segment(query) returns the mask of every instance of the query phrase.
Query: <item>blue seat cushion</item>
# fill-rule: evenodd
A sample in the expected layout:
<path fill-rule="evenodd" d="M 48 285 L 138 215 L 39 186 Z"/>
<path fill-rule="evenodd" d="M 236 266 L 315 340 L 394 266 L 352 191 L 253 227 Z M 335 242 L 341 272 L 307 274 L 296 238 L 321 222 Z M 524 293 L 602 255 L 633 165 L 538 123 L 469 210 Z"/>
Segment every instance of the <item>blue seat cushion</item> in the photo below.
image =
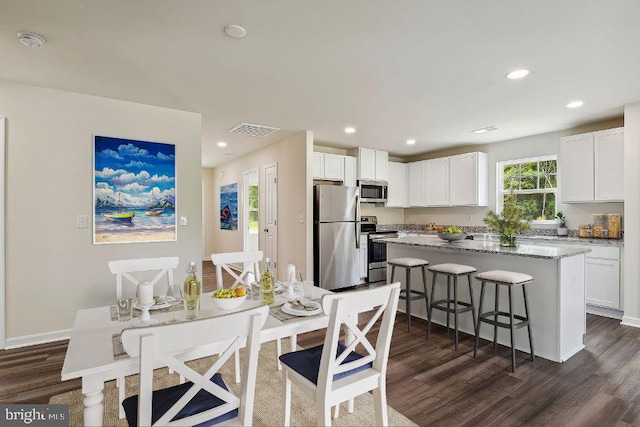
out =
<path fill-rule="evenodd" d="M 313 383 L 317 385 L 321 357 L 323 349 L 323 345 L 315 347 L 284 354 L 279 357 L 281 362 L 306 378 Z M 333 381 L 337 380 L 372 367 L 372 362 L 342 373 L 334 374 Z M 348 363 L 361 358 L 365 356 L 352 351 L 341 364 Z M 342 342 L 338 342 L 336 357 L 344 351 L 346 347 Z"/>
<path fill-rule="evenodd" d="M 192 382 L 187 382 L 182 384 L 153 392 L 152 407 L 152 423 L 154 423 L 174 404 L 184 395 L 193 384 Z M 226 403 L 222 400 L 215 396 L 211 395 L 208 391 L 201 389 L 192 399 L 171 421 L 173 421 L 208 410 Z M 137 426 L 138 412 L 138 394 L 127 398 L 122 403 L 129 426 L 132 427 Z M 199 426 L 205 426 L 222 422 L 238 416 L 238 409 L 235 409 L 214 419 L 198 425 Z M 228 389 L 221 375 L 217 372 L 210 380 L 227 391 Z"/>

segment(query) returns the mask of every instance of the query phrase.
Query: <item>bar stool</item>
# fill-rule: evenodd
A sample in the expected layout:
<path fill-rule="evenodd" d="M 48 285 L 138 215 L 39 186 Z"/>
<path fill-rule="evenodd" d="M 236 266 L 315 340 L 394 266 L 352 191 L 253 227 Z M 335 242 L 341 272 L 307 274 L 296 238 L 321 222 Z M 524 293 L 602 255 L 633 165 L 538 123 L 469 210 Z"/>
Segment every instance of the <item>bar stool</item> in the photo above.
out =
<path fill-rule="evenodd" d="M 405 307 L 407 318 L 407 330 L 410 331 L 411 321 L 411 300 L 421 299 L 424 298 L 428 310 L 429 305 L 427 293 L 426 275 L 426 271 L 425 269 L 429 262 L 423 259 L 411 258 L 398 258 L 387 261 L 387 265 L 392 266 L 391 279 L 393 283 L 396 267 L 405 268 L 406 274 L 406 288 L 401 290 L 400 299 L 406 300 Z M 422 267 L 423 284 L 424 290 L 423 292 L 411 289 L 411 270 L 418 267 Z"/>
<path fill-rule="evenodd" d="M 532 282 L 533 277 L 523 273 L 499 270 L 486 271 L 476 275 L 476 279 L 481 281 L 481 292 L 479 310 L 479 314 L 476 329 L 476 336 L 474 348 L 474 358 L 478 351 L 480 326 L 482 322 L 494 325 L 494 349 L 497 349 L 497 328 L 500 327 L 509 329 L 510 333 L 512 368 L 512 372 L 515 372 L 516 365 L 514 339 L 514 330 L 527 325 L 530 348 L 531 360 L 535 361 L 530 315 L 528 308 L 528 299 L 526 289 L 526 285 Z M 513 311 L 513 297 L 512 288 L 516 286 L 522 286 L 525 312 L 525 316 L 516 315 Z M 486 283 L 495 283 L 495 297 L 494 310 L 483 313 L 483 302 Z M 507 286 L 509 297 L 509 312 L 504 312 L 499 310 L 499 290 L 500 286 Z M 509 317 L 509 323 L 499 322 L 497 316 L 502 316 Z M 514 324 L 514 319 L 521 321 Z M 493 316 L 493 320 L 488 318 Z"/>
<path fill-rule="evenodd" d="M 428 270 L 433 273 L 433 278 L 431 296 L 431 303 L 428 312 L 428 317 L 427 340 L 430 336 L 432 316 L 433 308 L 447 312 L 447 333 L 449 332 L 450 326 L 450 314 L 453 313 L 454 317 L 455 339 L 455 350 L 458 351 L 458 315 L 471 310 L 474 326 L 476 323 L 475 309 L 471 281 L 471 274 L 477 271 L 474 267 L 465 265 L 450 263 L 432 265 Z M 447 276 L 447 298 L 442 300 L 434 301 L 437 274 L 443 274 Z M 470 302 L 458 301 L 458 277 L 467 275 L 470 295 Z M 453 277 L 453 298 L 451 298 L 451 280 Z"/>

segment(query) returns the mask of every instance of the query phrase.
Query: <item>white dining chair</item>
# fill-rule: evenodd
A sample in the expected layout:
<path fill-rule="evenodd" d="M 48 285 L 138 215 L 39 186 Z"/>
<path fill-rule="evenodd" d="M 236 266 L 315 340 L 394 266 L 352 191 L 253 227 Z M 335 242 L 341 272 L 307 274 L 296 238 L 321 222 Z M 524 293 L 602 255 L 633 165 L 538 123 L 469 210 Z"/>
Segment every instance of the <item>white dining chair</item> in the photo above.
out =
<path fill-rule="evenodd" d="M 251 427 L 252 422 L 260 338 L 260 332 L 268 316 L 268 306 L 260 307 L 216 317 L 206 318 L 193 321 L 140 328 L 125 329 L 122 333 L 121 338 L 124 349 L 131 358 L 139 358 L 139 395 L 128 397 L 123 403 L 129 425 L 148 426 L 198 425 L 205 422 L 209 425 L 221 423 Z M 241 390 L 238 396 L 231 392 L 218 371 L 237 349 L 246 343 L 246 349 Z M 220 353 L 219 357 L 212 360 L 212 365 L 204 374 L 200 374 L 174 355 L 194 348 L 211 350 L 209 355 Z M 153 370 L 159 363 L 177 371 L 191 382 L 153 391 Z"/>
<path fill-rule="evenodd" d="M 240 283 L 249 291 L 253 292 L 252 281 L 260 282 L 260 272 L 259 263 L 263 257 L 263 251 L 256 251 L 252 252 L 243 252 L 215 253 L 211 255 L 211 259 L 216 268 L 216 278 L 218 290 L 224 288 L 223 274 L 223 270 L 234 278 L 234 282 L 230 287 L 234 287 Z M 240 383 L 240 374 L 239 353 L 236 352 L 235 357 L 236 379 L 236 383 Z M 277 338 L 276 345 L 277 357 L 281 355 L 281 340 Z M 278 358 L 276 359 L 278 370 L 283 369 Z"/>
<path fill-rule="evenodd" d="M 108 265 L 110 272 L 116 276 L 116 298 L 120 300 L 123 296 L 123 282 L 133 286 L 135 295 L 138 284 L 143 281 L 147 281 L 154 286 L 154 295 L 166 294 L 170 286 L 174 284 L 174 276 L 173 274 L 179 263 L 179 257 L 159 257 L 155 258 L 130 259 L 110 261 Z M 124 377 L 118 377 L 116 381 L 119 397 L 119 403 L 121 404 L 124 399 L 125 391 Z M 162 278 L 166 278 L 167 286 L 165 292 L 157 292 L 156 285 Z M 120 420 L 126 416 L 120 404 L 119 414 Z"/>
<path fill-rule="evenodd" d="M 112 274 L 116 275 L 116 297 L 122 299 L 124 278 L 135 287 L 143 280 L 150 282 L 155 288 L 157 283 L 164 277 L 167 281 L 167 291 L 174 282 L 174 276 L 173 274 L 179 263 L 179 257 L 160 257 L 156 258 L 131 259 L 112 261 L 108 263 L 109 268 Z M 156 271 L 154 278 L 140 278 L 140 276 L 152 271 Z M 154 294 L 166 294 L 166 290 L 163 292 L 154 292 Z"/>
<path fill-rule="evenodd" d="M 318 425 L 331 426 L 331 407 L 373 390 L 376 419 L 373 425 L 388 426 L 388 418 L 386 396 L 386 372 L 391 340 L 400 292 L 400 282 L 395 283 L 370 289 L 353 291 L 324 296 L 322 302 L 323 311 L 330 316 L 324 344 L 313 348 L 283 354 L 280 358 L 283 365 L 284 393 L 284 426 L 290 425 L 291 399 L 291 384 L 295 383 L 303 391 L 315 399 L 318 417 Z M 357 324 L 358 313 L 374 310 L 373 316 L 361 330 Z M 354 335 L 352 342 L 344 344 L 339 341 L 342 324 Z M 367 337 L 378 320 L 381 320 L 374 347 Z M 363 349 L 361 354 L 356 352 L 356 347 Z"/>

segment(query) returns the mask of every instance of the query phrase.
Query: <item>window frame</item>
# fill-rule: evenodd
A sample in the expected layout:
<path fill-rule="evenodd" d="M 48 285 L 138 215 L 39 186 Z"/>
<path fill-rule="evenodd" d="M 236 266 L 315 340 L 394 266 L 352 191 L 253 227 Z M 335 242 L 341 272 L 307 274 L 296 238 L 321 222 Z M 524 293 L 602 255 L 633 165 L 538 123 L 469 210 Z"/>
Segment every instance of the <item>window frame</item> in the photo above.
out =
<path fill-rule="evenodd" d="M 501 161 L 496 163 L 496 213 L 499 214 L 503 211 L 504 195 L 509 193 L 502 188 L 504 179 L 503 172 L 505 166 L 516 164 L 548 161 L 552 160 L 556 162 L 556 187 L 547 189 L 541 188 L 530 190 L 517 190 L 516 194 L 535 194 L 546 193 L 555 195 L 555 213 L 558 213 L 559 189 L 559 173 L 558 156 L 554 154 L 548 155 L 525 158 Z M 560 222 L 554 217 L 553 219 L 543 220 L 532 220 L 530 225 L 556 225 Z"/>

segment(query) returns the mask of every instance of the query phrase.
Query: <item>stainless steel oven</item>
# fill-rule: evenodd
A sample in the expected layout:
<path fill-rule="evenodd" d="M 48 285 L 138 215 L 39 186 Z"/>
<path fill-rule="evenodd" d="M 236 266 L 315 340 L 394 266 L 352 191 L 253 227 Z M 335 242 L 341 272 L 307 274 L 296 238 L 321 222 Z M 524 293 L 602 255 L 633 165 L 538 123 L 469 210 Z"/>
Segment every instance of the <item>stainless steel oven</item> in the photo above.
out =
<path fill-rule="evenodd" d="M 377 230 L 377 218 L 374 216 L 363 216 L 361 219 L 361 232 L 367 234 L 367 282 L 386 281 L 387 258 L 387 247 L 386 243 L 377 240 L 384 237 L 397 237 L 397 231 L 385 230 L 386 231 Z"/>

